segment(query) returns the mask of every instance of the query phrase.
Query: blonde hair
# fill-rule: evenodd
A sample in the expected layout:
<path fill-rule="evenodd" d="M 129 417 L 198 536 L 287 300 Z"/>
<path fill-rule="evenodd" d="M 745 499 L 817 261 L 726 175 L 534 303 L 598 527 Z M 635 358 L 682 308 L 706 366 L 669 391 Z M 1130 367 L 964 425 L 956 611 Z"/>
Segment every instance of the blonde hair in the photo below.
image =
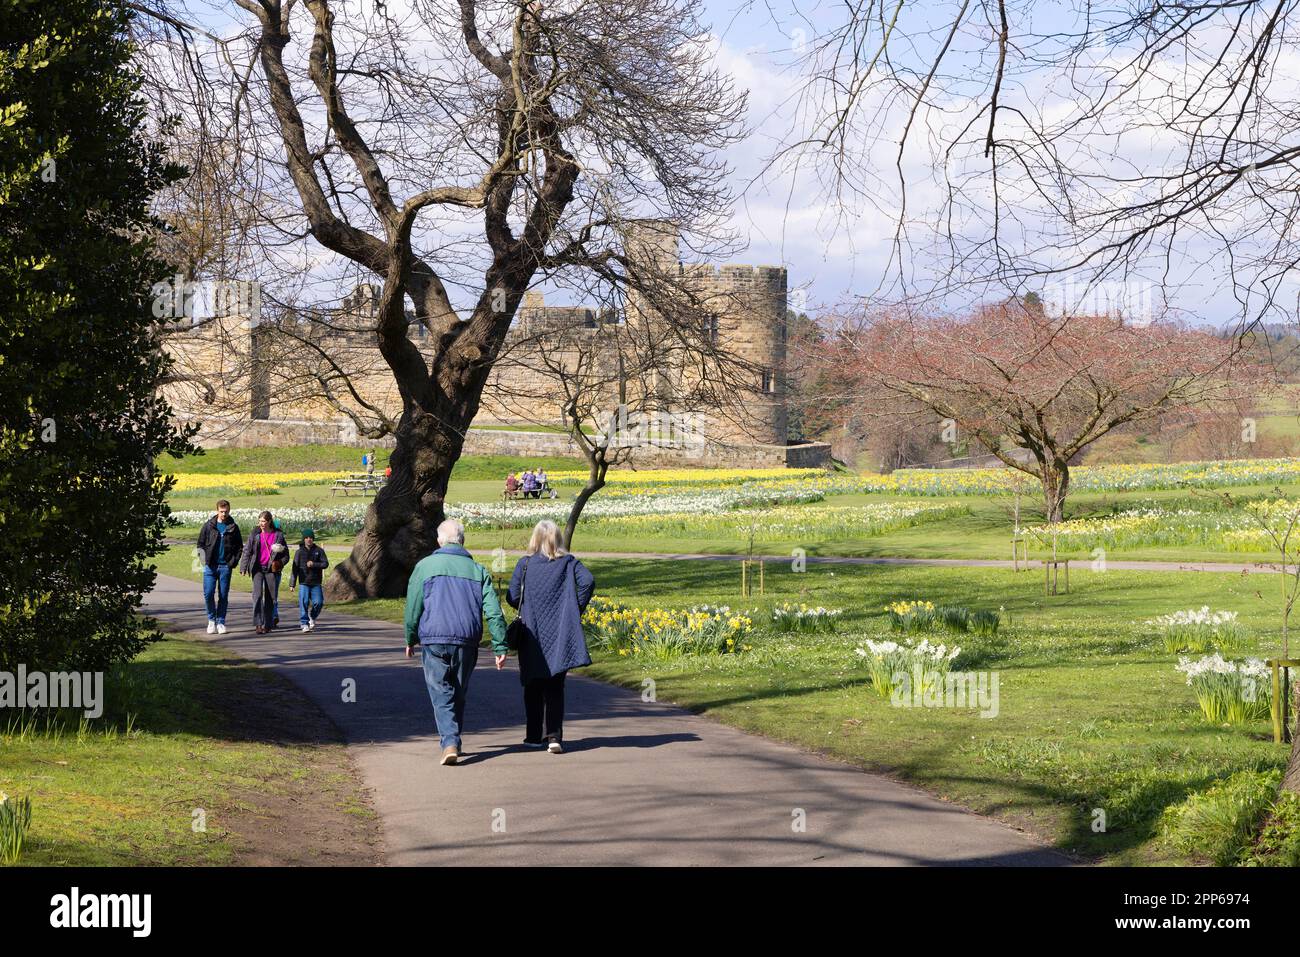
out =
<path fill-rule="evenodd" d="M 567 554 L 567 550 L 563 546 L 562 538 L 557 524 L 550 520 L 543 520 L 538 522 L 533 531 L 525 555 L 531 556 L 540 552 L 547 558 L 552 560 Z"/>

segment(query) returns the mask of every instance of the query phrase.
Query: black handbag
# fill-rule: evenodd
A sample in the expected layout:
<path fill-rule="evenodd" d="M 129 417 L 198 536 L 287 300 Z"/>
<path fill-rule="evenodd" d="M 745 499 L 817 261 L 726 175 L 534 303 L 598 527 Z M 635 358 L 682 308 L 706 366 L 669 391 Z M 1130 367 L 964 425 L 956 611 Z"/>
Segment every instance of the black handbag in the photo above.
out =
<path fill-rule="evenodd" d="M 516 616 L 509 625 L 506 632 L 506 643 L 509 650 L 518 652 L 522 646 L 528 629 L 523 620 L 523 611 L 527 563 L 527 559 L 525 559 L 521 576 L 519 605 Z"/>

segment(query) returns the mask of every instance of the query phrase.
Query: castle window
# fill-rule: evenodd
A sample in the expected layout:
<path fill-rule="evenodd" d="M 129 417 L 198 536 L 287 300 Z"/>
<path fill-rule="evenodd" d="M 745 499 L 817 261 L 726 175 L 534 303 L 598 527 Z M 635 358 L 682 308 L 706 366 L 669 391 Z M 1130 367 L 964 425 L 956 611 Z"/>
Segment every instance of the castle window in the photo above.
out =
<path fill-rule="evenodd" d="M 761 391 L 764 393 L 771 393 L 775 391 L 774 387 L 775 383 L 774 376 L 771 370 L 764 369 L 761 374 Z"/>
<path fill-rule="evenodd" d="M 708 342 L 713 343 L 718 342 L 719 336 L 719 319 L 717 315 L 707 315 L 703 321 L 704 331 Z"/>

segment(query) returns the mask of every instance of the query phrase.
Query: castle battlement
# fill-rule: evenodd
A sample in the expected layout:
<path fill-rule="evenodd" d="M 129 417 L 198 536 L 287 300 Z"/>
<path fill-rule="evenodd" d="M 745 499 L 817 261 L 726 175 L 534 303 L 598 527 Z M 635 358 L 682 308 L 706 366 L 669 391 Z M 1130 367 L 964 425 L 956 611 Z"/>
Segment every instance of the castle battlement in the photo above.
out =
<path fill-rule="evenodd" d="M 756 282 L 764 284 L 785 286 L 787 280 L 788 272 L 785 267 L 765 265 L 725 264 L 721 265 L 705 263 L 683 264 L 679 272 L 685 277 L 703 282 Z"/>

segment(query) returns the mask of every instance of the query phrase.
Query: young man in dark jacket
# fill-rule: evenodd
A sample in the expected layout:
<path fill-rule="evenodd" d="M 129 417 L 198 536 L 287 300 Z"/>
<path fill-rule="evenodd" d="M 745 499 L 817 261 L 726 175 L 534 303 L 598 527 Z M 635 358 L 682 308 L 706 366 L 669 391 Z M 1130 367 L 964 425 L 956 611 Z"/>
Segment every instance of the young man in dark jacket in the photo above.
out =
<path fill-rule="evenodd" d="M 463 546 L 464 530 L 460 522 L 448 518 L 437 529 L 439 548 L 416 565 L 409 580 L 405 611 L 406 657 L 414 657 L 414 647 L 420 646 L 425 677 L 443 750 L 442 765 L 455 765 L 460 757 L 461 735 L 469 680 L 476 663 L 485 617 L 488 623 L 498 671 L 503 667 L 507 655 L 506 624 L 489 570 L 475 562 Z"/>
<path fill-rule="evenodd" d="M 314 542 L 314 529 L 307 528 L 302 531 L 303 540 L 294 557 L 291 574 L 291 590 L 298 583 L 300 615 L 300 630 L 304 633 L 313 630 L 323 607 L 323 570 L 329 563 L 324 549 Z"/>
<path fill-rule="evenodd" d="M 225 618 L 227 613 L 231 571 L 239 560 L 243 546 L 241 531 L 231 515 L 229 502 L 223 499 L 216 502 L 216 513 L 202 526 L 197 543 L 196 555 L 204 564 L 203 589 L 208 620 L 207 633 L 226 634 Z"/>

